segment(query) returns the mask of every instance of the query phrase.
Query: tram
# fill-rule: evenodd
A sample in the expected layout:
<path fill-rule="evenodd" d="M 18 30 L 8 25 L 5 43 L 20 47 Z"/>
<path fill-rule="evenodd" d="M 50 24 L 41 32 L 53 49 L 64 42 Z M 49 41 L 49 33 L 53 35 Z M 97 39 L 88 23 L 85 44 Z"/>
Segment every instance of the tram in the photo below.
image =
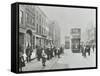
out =
<path fill-rule="evenodd" d="M 75 38 L 71 39 L 72 46 L 71 44 L 72 47 L 71 48 L 73 53 L 79 53 L 80 51 L 80 38 Z"/>
<path fill-rule="evenodd" d="M 79 28 L 75 28 L 71 29 L 71 49 L 73 53 L 79 53 L 80 51 L 80 46 L 81 34 L 81 29 Z"/>

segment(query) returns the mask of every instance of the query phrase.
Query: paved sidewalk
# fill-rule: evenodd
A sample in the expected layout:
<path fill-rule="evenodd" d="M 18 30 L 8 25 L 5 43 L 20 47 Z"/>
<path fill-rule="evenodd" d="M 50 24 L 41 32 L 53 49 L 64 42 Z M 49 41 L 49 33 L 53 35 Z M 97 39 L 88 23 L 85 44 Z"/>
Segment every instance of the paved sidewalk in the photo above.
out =
<path fill-rule="evenodd" d="M 67 50 L 66 48 L 64 51 L 65 53 L 61 55 L 61 58 L 54 57 L 50 60 L 47 60 L 46 62 L 46 66 L 42 66 L 42 61 L 37 61 L 37 59 L 30 61 L 32 62 L 27 63 L 25 67 L 24 66 L 23 71 L 29 71 L 42 70 L 46 70 L 57 69 L 61 69 L 76 68 L 80 68 L 91 67 L 95 67 L 96 63 L 96 54 L 92 52 L 91 51 L 91 55 L 89 57 L 88 54 L 86 58 L 83 57 L 81 53 L 72 53 L 70 49 Z"/>
<path fill-rule="evenodd" d="M 27 66 L 23 67 L 23 71 L 29 71 L 42 70 L 49 70 L 55 63 L 56 61 L 57 63 L 58 58 L 56 57 L 52 58 L 51 60 L 47 60 L 46 62 L 46 66 L 42 66 L 42 61 L 40 60 L 41 61 L 37 61 L 37 59 L 30 61 L 32 62 L 26 63 L 26 65 Z"/>

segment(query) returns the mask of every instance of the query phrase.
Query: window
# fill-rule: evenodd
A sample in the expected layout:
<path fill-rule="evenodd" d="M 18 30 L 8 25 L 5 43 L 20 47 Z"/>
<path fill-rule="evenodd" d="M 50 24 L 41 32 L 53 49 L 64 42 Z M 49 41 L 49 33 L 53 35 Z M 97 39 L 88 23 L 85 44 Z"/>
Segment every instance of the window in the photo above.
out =
<path fill-rule="evenodd" d="M 37 25 L 37 30 L 36 30 L 38 34 L 38 23 Z"/>
<path fill-rule="evenodd" d="M 30 15 L 30 20 L 29 24 L 32 24 L 32 17 Z"/>
<path fill-rule="evenodd" d="M 30 22 L 29 18 L 29 14 L 27 12 L 26 17 L 26 22 L 29 23 Z"/>
<path fill-rule="evenodd" d="M 41 34 L 41 24 L 39 27 L 39 34 Z"/>
<path fill-rule="evenodd" d="M 32 18 L 32 25 L 35 26 L 35 20 L 36 19 Z"/>
<path fill-rule="evenodd" d="M 38 12 L 36 12 L 36 18 L 38 21 Z"/>
<path fill-rule="evenodd" d="M 33 25 L 34 21 L 32 17 L 27 13 L 26 16 L 26 22 L 31 25 Z"/>
<path fill-rule="evenodd" d="M 19 16 L 20 20 L 19 18 L 21 24 L 23 24 L 23 11 L 20 11 Z"/>

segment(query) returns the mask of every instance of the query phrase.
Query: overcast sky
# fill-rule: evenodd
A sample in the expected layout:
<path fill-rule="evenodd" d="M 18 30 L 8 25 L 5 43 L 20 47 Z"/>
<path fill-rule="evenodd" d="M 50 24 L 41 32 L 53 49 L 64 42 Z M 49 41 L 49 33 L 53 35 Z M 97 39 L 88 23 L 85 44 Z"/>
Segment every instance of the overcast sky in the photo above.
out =
<path fill-rule="evenodd" d="M 68 8 L 64 7 L 59 7 L 45 6 L 39 6 L 48 17 L 49 19 L 57 21 L 61 29 L 61 43 L 64 43 L 65 39 L 65 36 L 69 36 L 70 34 L 70 29 L 74 27 L 82 28 L 81 29 L 81 31 L 84 38 L 85 36 L 84 31 L 85 33 L 86 29 L 87 28 L 91 28 L 89 27 L 95 26 L 95 9 L 91 9 L 79 8 L 72 8 L 66 7 Z"/>

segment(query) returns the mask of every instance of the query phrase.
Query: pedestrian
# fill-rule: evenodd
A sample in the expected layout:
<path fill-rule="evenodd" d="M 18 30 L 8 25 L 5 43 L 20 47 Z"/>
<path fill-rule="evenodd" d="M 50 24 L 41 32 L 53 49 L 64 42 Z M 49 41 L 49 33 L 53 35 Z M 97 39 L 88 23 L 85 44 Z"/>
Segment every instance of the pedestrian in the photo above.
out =
<path fill-rule="evenodd" d="M 88 54 L 90 57 L 90 46 L 88 44 L 87 49 Z"/>
<path fill-rule="evenodd" d="M 84 50 L 84 56 L 86 59 L 87 48 L 85 45 Z"/>
<path fill-rule="evenodd" d="M 27 57 L 26 56 L 27 64 L 30 60 L 30 49 L 29 44 L 26 49 L 26 55 Z"/>
<path fill-rule="evenodd" d="M 19 48 L 19 71 L 21 72 L 22 71 L 22 67 L 26 66 L 25 65 L 25 62 L 23 54 L 23 50 L 21 46 Z"/>
<path fill-rule="evenodd" d="M 57 50 L 55 46 L 54 48 L 54 52 L 55 58 L 57 55 Z"/>
<path fill-rule="evenodd" d="M 33 51 L 31 45 L 29 48 L 29 63 L 31 60 L 31 56 Z"/>
<path fill-rule="evenodd" d="M 36 53 L 38 62 L 39 60 L 40 62 L 42 50 L 40 46 L 37 46 L 37 50 Z"/>
<path fill-rule="evenodd" d="M 82 55 L 83 57 L 84 55 L 84 48 L 82 44 L 80 47 Z"/>
<path fill-rule="evenodd" d="M 45 52 L 47 56 L 47 60 L 49 60 L 49 48 L 47 48 L 49 47 L 45 48 Z"/>
<path fill-rule="evenodd" d="M 86 46 L 84 44 L 83 49 L 83 55 L 86 59 Z"/>
<path fill-rule="evenodd" d="M 39 47 L 40 46 L 36 45 L 36 53 L 37 59 L 39 62 L 39 57 L 38 59 L 39 55 Z"/>
<path fill-rule="evenodd" d="M 60 47 L 60 54 L 63 54 L 63 49 L 64 48 Z"/>
<path fill-rule="evenodd" d="M 46 63 L 45 65 L 47 56 L 44 49 L 42 47 L 42 66 L 46 66 Z"/>
<path fill-rule="evenodd" d="M 58 47 L 57 52 L 58 58 L 60 58 L 60 49 Z"/>
<path fill-rule="evenodd" d="M 92 44 L 93 53 L 94 51 L 95 46 L 93 45 Z"/>
<path fill-rule="evenodd" d="M 52 59 L 53 55 L 53 47 L 51 45 L 50 52 L 50 59 Z"/>
<path fill-rule="evenodd" d="M 48 53 L 48 60 L 52 59 L 51 58 L 51 48 L 49 46 Z"/>

